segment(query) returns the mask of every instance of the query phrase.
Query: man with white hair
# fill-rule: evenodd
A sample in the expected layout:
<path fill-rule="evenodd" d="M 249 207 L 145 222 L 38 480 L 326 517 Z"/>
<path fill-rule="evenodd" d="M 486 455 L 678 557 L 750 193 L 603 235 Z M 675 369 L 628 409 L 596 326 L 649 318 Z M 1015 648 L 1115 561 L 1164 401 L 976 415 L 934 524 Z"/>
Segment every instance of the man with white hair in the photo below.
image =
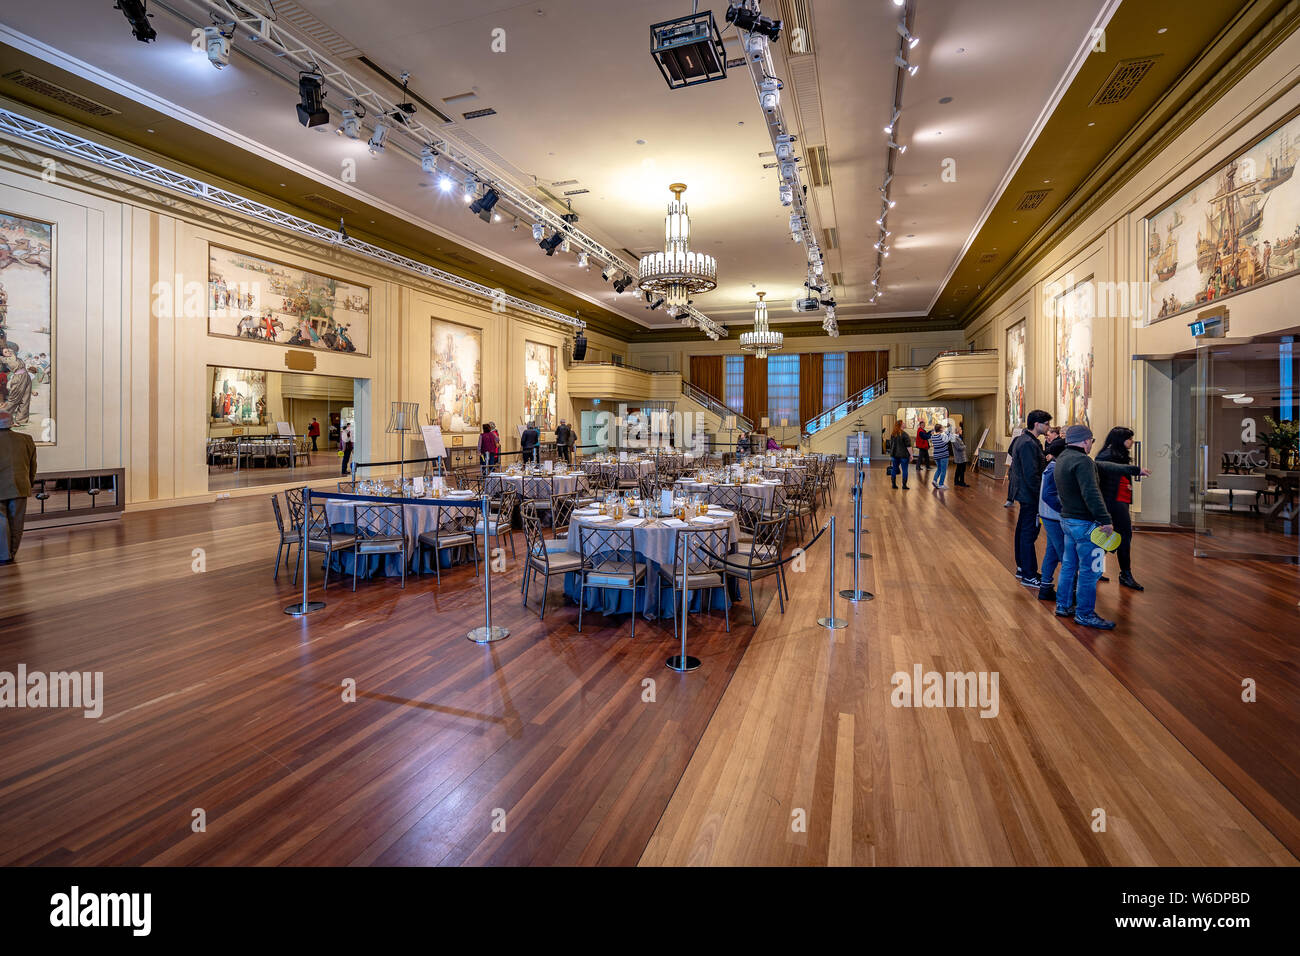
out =
<path fill-rule="evenodd" d="M 0 565 L 13 564 L 22 535 L 27 502 L 37 474 L 37 460 L 35 444 L 30 436 L 13 430 L 14 418 L 9 410 L 0 408 Z"/>

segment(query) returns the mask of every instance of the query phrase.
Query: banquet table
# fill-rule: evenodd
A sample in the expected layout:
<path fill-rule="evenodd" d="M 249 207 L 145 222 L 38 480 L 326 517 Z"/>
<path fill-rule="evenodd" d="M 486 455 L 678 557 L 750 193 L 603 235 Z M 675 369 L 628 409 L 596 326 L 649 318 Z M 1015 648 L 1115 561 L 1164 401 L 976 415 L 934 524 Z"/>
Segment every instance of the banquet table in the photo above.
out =
<path fill-rule="evenodd" d="M 760 483 L 753 484 L 747 483 L 728 487 L 736 487 L 742 495 L 762 499 L 763 503 L 762 507 L 766 511 L 771 510 L 774 502 L 775 489 L 782 486 L 782 482 L 766 479 Z M 705 482 L 687 478 L 682 478 L 675 483 L 675 487 L 689 494 L 709 494 L 712 489 L 723 486 L 715 482 Z"/>
<path fill-rule="evenodd" d="M 676 519 L 624 519 L 620 521 L 610 518 L 600 521 L 600 516 L 580 509 L 572 514 L 566 549 L 575 554 L 581 554 L 581 527 L 600 525 L 623 527 L 630 521 L 638 522 L 633 528 L 635 549 L 646 563 L 645 591 L 636 595 L 637 607 L 647 619 L 675 616 L 672 602 L 661 611 L 659 605 L 659 568 L 663 567 L 671 574 L 676 552 L 677 531 L 686 525 Z M 602 588 L 589 588 L 586 595 L 586 609 L 608 614 L 626 613 L 632 609 L 633 592 Z M 739 600 L 739 586 L 735 579 L 728 579 L 725 597 L 720 589 L 691 591 L 690 610 L 695 613 L 705 608 L 703 595 L 708 595 L 708 609 L 721 609 L 725 602 Z M 716 523 L 710 525 L 693 518 L 688 527 L 694 528 L 712 527 L 729 529 L 729 549 L 735 550 L 740 528 L 734 512 L 711 508 L 709 517 Z M 565 574 L 565 594 L 575 601 L 579 601 L 580 577 L 576 572 Z"/>
<path fill-rule="evenodd" d="M 485 486 L 486 493 L 492 496 L 497 495 L 502 488 L 514 490 L 522 501 L 525 478 L 544 479 L 550 478 L 554 494 L 565 494 L 578 490 L 579 477 L 584 477 L 583 473 L 569 473 L 562 475 L 542 475 L 524 476 L 501 473 L 490 473 Z"/>
<path fill-rule="evenodd" d="M 610 462 L 600 461 L 583 463 L 584 469 L 600 470 L 605 472 L 612 471 L 618 474 L 621 466 L 636 466 L 638 476 L 644 476 L 653 473 L 656 466 L 654 461 L 646 460 L 623 462 Z"/>
<path fill-rule="evenodd" d="M 449 491 L 446 496 L 437 500 L 443 504 L 418 503 L 432 499 L 391 498 L 391 503 L 402 503 L 406 527 L 406 552 L 404 558 L 396 554 L 376 554 L 366 555 L 357 570 L 358 577 L 367 578 L 377 575 L 400 576 L 404 559 L 409 571 L 422 572 L 433 570 L 429 551 L 425 549 L 422 566 L 418 566 L 415 561 L 419 534 L 434 531 L 440 513 L 447 507 L 464 508 L 466 512 L 480 513 L 482 499 Z M 355 530 L 355 507 L 376 503 L 330 498 L 326 504 L 326 514 L 333 531 L 350 534 Z M 332 553 L 331 570 L 351 574 L 355 555 L 351 550 Z M 446 548 L 439 552 L 440 565 L 445 569 L 453 564 L 450 552 L 458 549 Z"/>

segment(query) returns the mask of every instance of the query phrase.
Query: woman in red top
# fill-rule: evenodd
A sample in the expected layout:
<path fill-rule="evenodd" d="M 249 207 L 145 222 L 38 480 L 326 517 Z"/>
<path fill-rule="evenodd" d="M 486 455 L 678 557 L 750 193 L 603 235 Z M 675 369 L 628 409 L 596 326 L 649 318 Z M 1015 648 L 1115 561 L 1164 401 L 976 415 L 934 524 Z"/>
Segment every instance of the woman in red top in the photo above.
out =
<path fill-rule="evenodd" d="M 479 440 L 479 452 L 483 463 L 490 467 L 495 466 L 498 460 L 499 446 L 497 434 L 491 427 L 490 423 L 484 423 L 482 427 L 482 433 Z"/>
<path fill-rule="evenodd" d="M 1131 574 L 1131 556 L 1132 526 L 1130 514 L 1130 506 L 1133 500 L 1132 478 L 1120 468 L 1106 467 L 1107 463 L 1119 466 L 1129 465 L 1131 461 L 1130 452 L 1134 439 L 1134 430 L 1121 426 L 1110 429 L 1103 447 L 1096 457 L 1098 464 L 1098 483 L 1108 511 L 1112 517 L 1115 531 L 1121 535 L 1121 542 L 1117 550 L 1120 572 L 1119 581 L 1122 586 L 1138 591 L 1145 590 Z"/>

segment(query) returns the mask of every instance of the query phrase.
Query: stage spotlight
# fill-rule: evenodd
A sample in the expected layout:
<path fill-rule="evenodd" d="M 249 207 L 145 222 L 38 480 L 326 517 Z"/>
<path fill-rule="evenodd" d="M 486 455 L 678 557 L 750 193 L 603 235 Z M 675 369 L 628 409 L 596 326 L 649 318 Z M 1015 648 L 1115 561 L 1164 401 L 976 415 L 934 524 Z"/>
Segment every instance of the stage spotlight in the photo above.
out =
<path fill-rule="evenodd" d="M 624 274 L 621 279 L 615 280 L 612 284 L 616 294 L 622 294 L 632 283 L 632 278 L 629 274 Z"/>
<path fill-rule="evenodd" d="M 467 173 L 464 179 L 464 189 L 463 198 L 466 203 L 471 203 L 477 194 L 478 182 L 472 174 Z"/>
<path fill-rule="evenodd" d="M 727 56 L 712 11 L 697 12 L 689 15 L 651 25 L 651 53 L 670 89 L 679 89 L 683 87 L 725 78 Z"/>
<path fill-rule="evenodd" d="M 779 109 L 782 84 L 780 80 L 774 77 L 766 77 L 760 84 L 760 101 L 762 109 L 767 113 L 774 113 Z"/>
<path fill-rule="evenodd" d="M 336 132 L 340 135 L 354 140 L 359 138 L 360 130 L 360 120 L 356 112 L 351 109 L 345 109 L 342 113 L 341 123 Z"/>
<path fill-rule="evenodd" d="M 378 121 L 375 126 L 371 136 L 367 143 L 369 151 L 372 155 L 376 156 L 384 151 L 384 140 L 388 127 L 382 121 Z"/>
<path fill-rule="evenodd" d="M 732 2 L 729 7 L 725 16 L 727 22 L 734 23 L 738 28 L 751 33 L 758 33 L 774 43 L 778 38 L 783 24 L 781 20 L 766 17 L 740 3 Z"/>
<path fill-rule="evenodd" d="M 898 67 L 905 70 L 908 74 L 913 76 L 917 73 L 919 66 L 910 64 L 899 56 L 895 56 L 894 61 Z"/>
<path fill-rule="evenodd" d="M 889 147 L 897 151 L 901 154 L 906 152 L 906 146 L 898 144 L 891 138 L 888 143 Z"/>
<path fill-rule="evenodd" d="M 304 73 L 300 74 L 299 87 L 300 103 L 297 107 L 297 114 L 300 124 L 308 128 L 324 125 L 329 122 L 329 114 L 324 105 L 325 94 L 322 90 L 322 79 L 317 75 Z"/>
<path fill-rule="evenodd" d="M 532 226 L 532 236 L 534 241 L 540 242 L 545 237 L 545 226 L 541 223 L 534 223 Z"/>
<path fill-rule="evenodd" d="M 445 173 L 443 173 L 439 178 L 438 185 L 441 192 L 448 193 L 454 188 L 454 182 L 451 176 Z"/>
<path fill-rule="evenodd" d="M 779 189 L 779 195 L 781 204 L 785 206 L 791 206 L 793 199 L 793 192 L 792 187 L 788 184 L 782 184 Z"/>
<path fill-rule="evenodd" d="M 608 281 L 613 280 L 617 275 L 620 268 L 611 262 L 606 264 L 601 271 L 601 276 L 603 280 Z"/>
<path fill-rule="evenodd" d="M 912 35 L 902 23 L 898 23 L 896 27 L 898 33 L 907 43 L 909 49 L 913 49 L 920 43 L 919 38 Z"/>
<path fill-rule="evenodd" d="M 783 133 L 778 136 L 776 141 L 775 152 L 778 161 L 783 162 L 793 159 L 794 154 L 793 147 L 794 136 L 787 133 Z"/>
<path fill-rule="evenodd" d="M 884 132 L 892 137 L 895 131 L 896 125 L 901 114 L 899 110 L 895 110 L 889 124 L 884 127 Z"/>
<path fill-rule="evenodd" d="M 157 34 L 147 20 L 153 15 L 147 13 L 145 0 L 118 0 L 113 8 L 121 10 L 131 26 L 132 32 L 137 40 L 147 43 L 156 39 Z"/>
<path fill-rule="evenodd" d="M 477 215 L 485 222 L 491 221 L 493 208 L 499 200 L 499 196 L 495 189 L 489 187 L 482 196 L 470 203 L 469 211 Z"/>
<path fill-rule="evenodd" d="M 652 311 L 655 310 L 664 305 L 665 301 L 664 297 L 660 296 L 653 299 L 651 293 L 646 292 L 645 297 L 648 304 L 647 308 Z"/>
<path fill-rule="evenodd" d="M 421 167 L 424 172 L 431 174 L 437 172 L 437 150 L 431 145 L 427 145 L 422 148 L 421 155 Z"/>
<path fill-rule="evenodd" d="M 556 249 L 564 241 L 564 237 L 561 233 L 557 231 L 547 238 L 543 239 L 539 242 L 539 247 L 543 249 L 548 257 L 553 256 Z"/>
<path fill-rule="evenodd" d="M 203 28 L 207 58 L 216 69 L 222 69 L 229 63 L 230 49 L 229 38 L 223 33 L 220 27 L 214 25 Z"/>
<path fill-rule="evenodd" d="M 346 230 L 345 223 L 343 217 L 340 217 L 339 229 L 338 231 L 340 240 L 346 240 L 350 238 Z"/>
<path fill-rule="evenodd" d="M 588 255 L 585 250 L 579 252 L 577 256 L 577 264 L 580 268 L 587 269 L 588 267 Z"/>

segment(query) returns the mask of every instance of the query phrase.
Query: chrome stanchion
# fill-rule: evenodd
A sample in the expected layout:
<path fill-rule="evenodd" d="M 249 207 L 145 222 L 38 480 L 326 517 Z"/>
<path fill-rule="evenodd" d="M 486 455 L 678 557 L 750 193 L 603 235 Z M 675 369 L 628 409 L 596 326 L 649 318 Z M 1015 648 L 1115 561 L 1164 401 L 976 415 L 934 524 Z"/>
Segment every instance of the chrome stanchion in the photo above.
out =
<path fill-rule="evenodd" d="M 859 569 L 861 557 L 871 557 L 860 551 L 861 515 L 861 487 L 860 482 L 855 491 L 854 530 L 854 546 L 850 556 L 854 557 L 853 568 L 853 588 L 839 591 L 842 597 L 854 603 L 873 599 L 874 595 L 869 592 L 859 588 Z"/>
<path fill-rule="evenodd" d="M 484 644 L 501 640 L 509 636 L 509 630 L 501 626 L 494 626 L 491 621 L 491 556 L 489 534 L 489 523 L 490 519 L 489 504 L 490 498 L 486 494 L 481 500 L 481 512 L 483 524 L 485 600 L 485 625 L 471 630 L 466 635 L 467 639 L 475 643 Z M 435 560 L 439 559 L 435 551 Z"/>
<path fill-rule="evenodd" d="M 303 486 L 303 511 L 300 523 L 300 549 L 302 584 L 302 597 L 300 602 L 283 608 L 285 613 L 292 616 L 299 617 L 324 608 L 325 601 L 308 601 L 308 576 L 309 572 L 308 555 L 308 528 L 311 511 L 311 495 L 309 487 Z"/>
<path fill-rule="evenodd" d="M 830 532 L 830 541 L 829 545 L 830 565 L 828 605 L 828 615 L 818 619 L 817 623 L 825 629 L 840 629 L 848 627 L 848 620 L 834 617 L 835 583 L 835 518 L 832 514 L 829 520 Z"/>
<path fill-rule="evenodd" d="M 846 552 L 845 556 L 856 560 L 860 558 L 872 558 L 871 554 L 861 550 L 860 541 L 860 535 L 869 532 L 863 526 L 862 503 L 863 473 L 859 471 L 852 492 L 854 499 L 854 542 L 852 551 Z"/>
<path fill-rule="evenodd" d="M 681 628 L 681 650 L 679 655 L 675 655 L 667 659 L 666 664 L 669 668 L 682 673 L 692 671 L 699 668 L 701 663 L 699 659 L 686 654 L 687 624 L 689 601 L 689 561 L 684 561 L 685 572 L 682 579 L 683 589 L 683 594 Z M 678 548 L 687 546 L 680 538 L 678 544 Z M 633 613 L 635 613 L 635 591 L 633 591 Z"/>

